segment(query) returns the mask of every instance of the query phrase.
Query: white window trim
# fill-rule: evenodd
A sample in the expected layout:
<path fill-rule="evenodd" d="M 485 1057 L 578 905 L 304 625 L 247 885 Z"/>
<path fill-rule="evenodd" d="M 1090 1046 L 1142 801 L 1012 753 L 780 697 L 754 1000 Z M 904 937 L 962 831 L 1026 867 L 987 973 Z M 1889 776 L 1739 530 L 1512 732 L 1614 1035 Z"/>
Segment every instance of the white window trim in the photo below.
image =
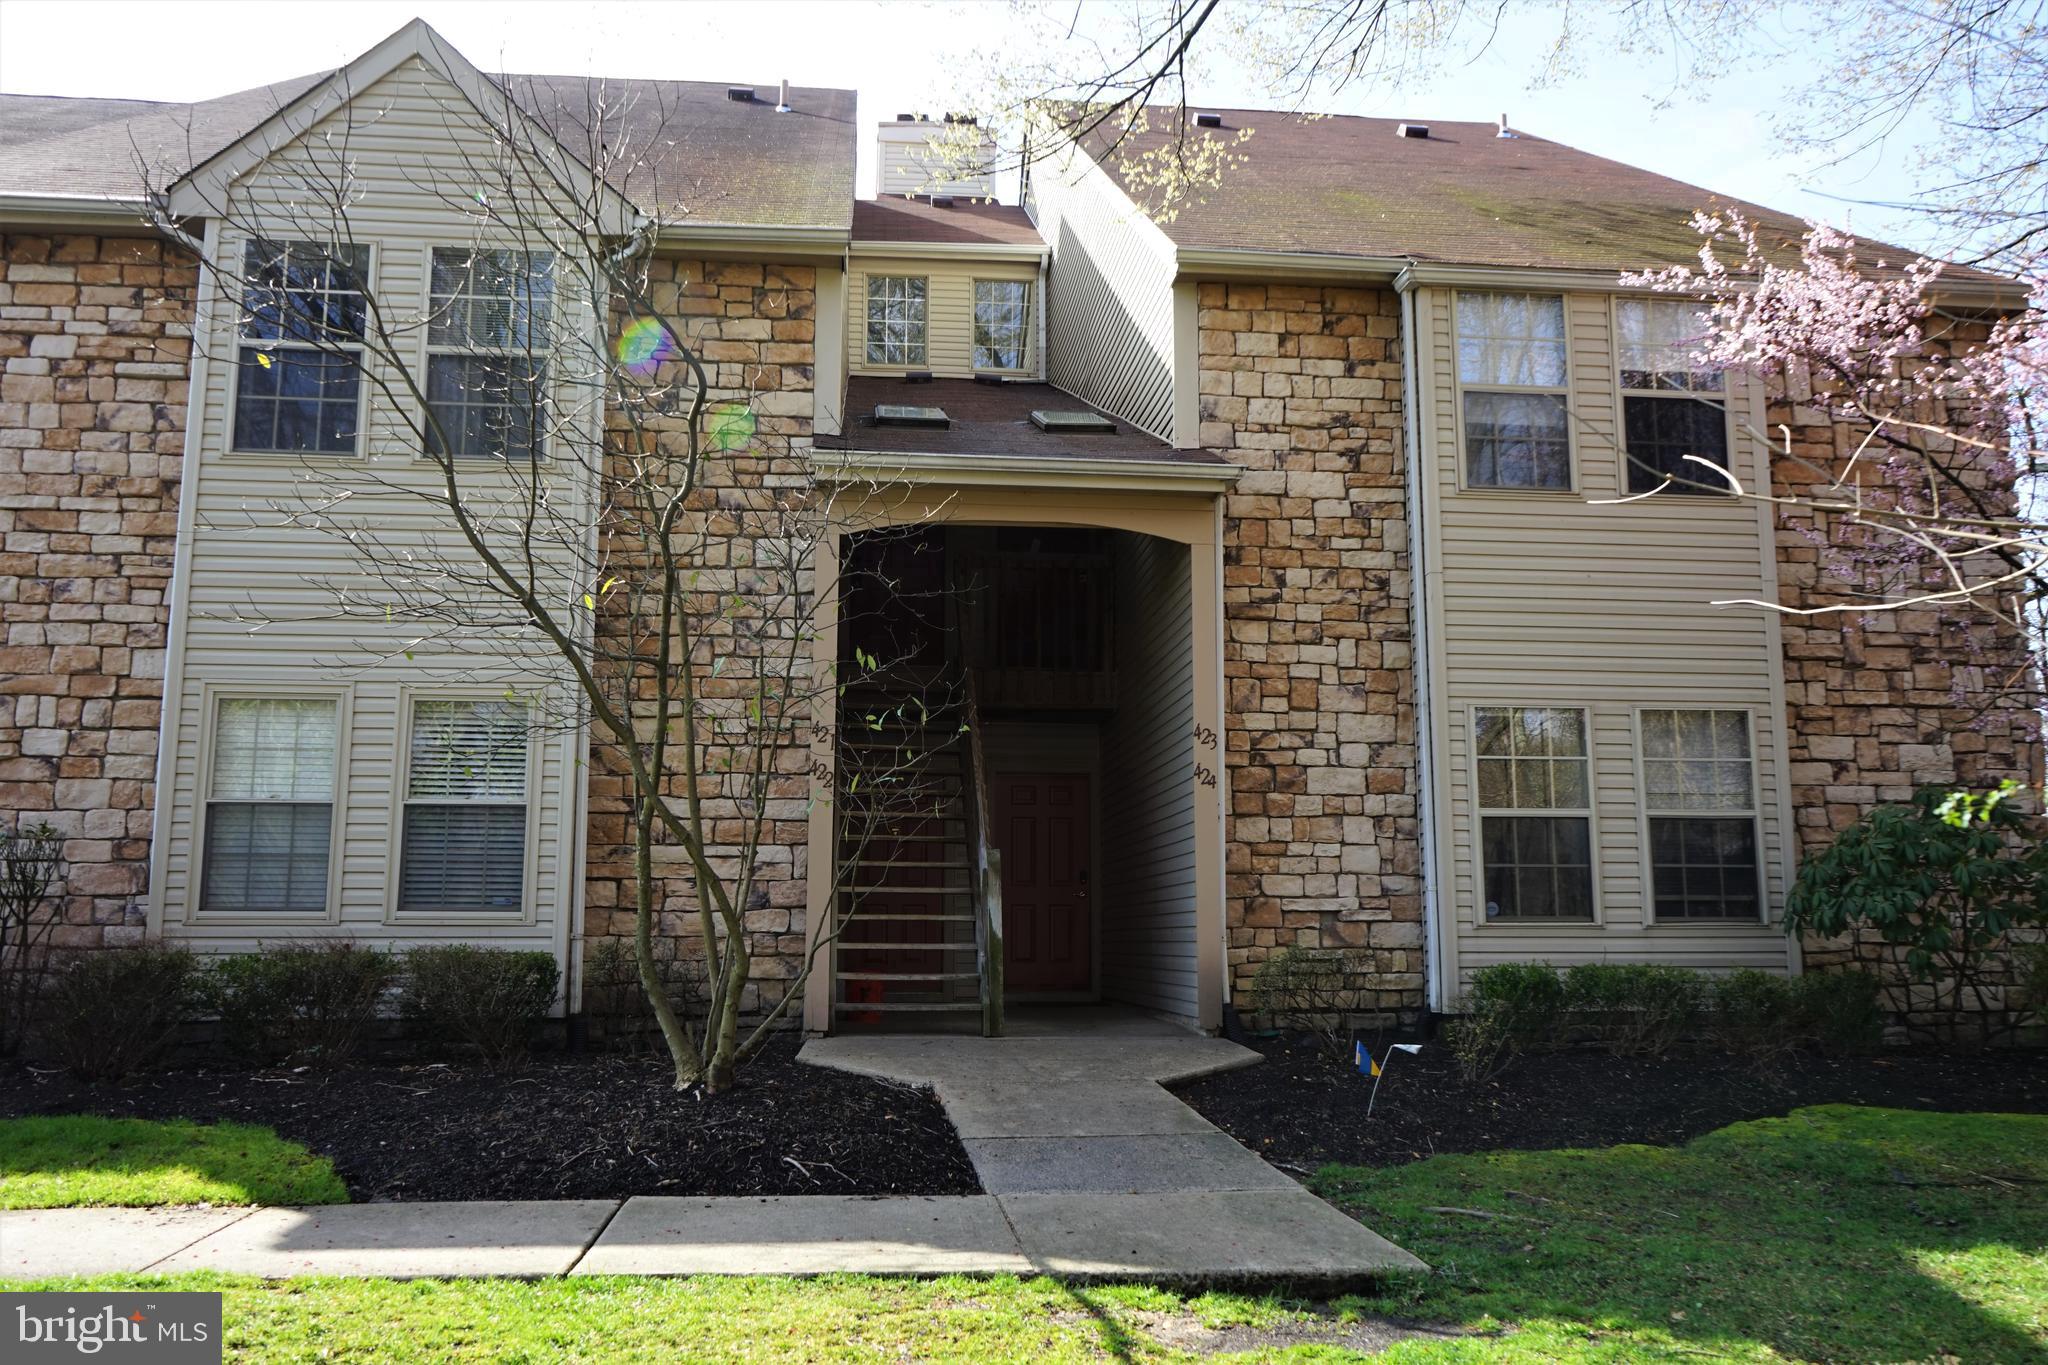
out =
<path fill-rule="evenodd" d="M 1652 299 L 1617 294 L 1609 296 L 1609 324 L 1611 375 L 1616 397 L 1614 414 L 1617 493 L 1623 497 L 1643 497 L 1630 489 L 1630 472 L 1633 466 L 1627 443 L 1627 400 L 1635 396 L 1670 400 L 1684 395 L 1723 405 L 1725 444 L 1731 474 L 1750 488 L 1750 474 L 1743 459 L 1735 417 L 1737 376 L 1727 368 L 1722 371 L 1722 388 L 1717 392 L 1630 388 L 1622 383 L 1619 316 L 1622 302 L 1698 302 L 1704 306 L 1704 300 Z M 1732 493 L 1720 488 L 1713 493 L 1691 490 L 1680 492 L 1675 496 L 1709 506 L 1740 502 Z M 1712 477 L 1707 470 L 1700 470 L 1703 481 Z"/>
<path fill-rule="evenodd" d="M 1761 743 L 1758 708 L 1746 705 L 1697 701 L 1641 703 L 1631 711 L 1632 762 L 1642 889 L 1642 922 L 1647 928 L 1728 930 L 1752 929 L 1773 923 L 1769 889 L 1769 852 L 1766 846 L 1762 804 Z M 1745 812 L 1684 811 L 1652 810 L 1648 797 L 1643 717 L 1648 711 L 1696 711 L 1741 713 L 1747 718 L 1750 748 L 1750 819 L 1754 830 L 1759 914 L 1755 919 L 1728 917 L 1682 917 L 1661 920 L 1656 914 L 1655 863 L 1650 827 L 1652 817 L 1740 818 Z"/>
<path fill-rule="evenodd" d="M 232 281 L 222 280 L 209 271 L 224 305 L 215 315 L 225 323 L 225 351 L 227 358 L 221 446 L 222 455 L 236 463 L 344 463 L 364 460 L 369 446 L 369 407 L 371 388 L 371 357 L 366 343 L 358 346 L 360 380 L 358 389 L 355 449 L 349 452 L 275 451 L 242 448 L 236 445 L 235 433 L 241 371 L 240 350 L 251 340 L 240 335 L 242 292 Z M 373 243 L 350 243 L 365 247 L 368 253 L 366 297 L 375 290 L 380 266 L 381 247 Z M 231 249 L 245 264 L 247 246 L 255 240 L 301 241 L 305 238 L 267 237 L 251 233 L 232 239 Z M 203 426 L 204 417 L 188 413 L 187 420 Z M 319 350 L 302 344 L 292 344 L 292 349 Z"/>
<path fill-rule="evenodd" d="M 870 271 L 863 274 L 859 325 L 861 368 L 871 371 L 904 371 L 916 369 L 931 369 L 933 289 L 931 275 L 894 271 Z M 874 296 L 873 285 L 879 279 L 919 280 L 924 284 L 923 356 L 921 360 L 888 361 L 871 359 L 868 350 L 867 329 Z M 972 358 L 971 316 L 968 359 L 970 366 Z"/>
<path fill-rule="evenodd" d="M 1468 826 L 1466 834 L 1474 892 L 1468 911 L 1468 926 L 1481 931 L 1511 933 L 1522 930 L 1557 932 L 1583 931 L 1604 926 L 1603 868 L 1599 811 L 1597 712 L 1592 703 L 1581 701 L 1486 700 L 1464 706 Z M 1588 823 L 1591 893 L 1591 918 L 1488 918 L 1485 914 L 1486 903 L 1483 820 L 1488 813 L 1506 816 L 1555 814 L 1565 816 L 1584 816 Z M 1578 710 L 1585 723 L 1588 806 L 1582 809 L 1539 811 L 1499 810 L 1481 805 L 1477 713 L 1484 709 L 1517 709 Z"/>
<path fill-rule="evenodd" d="M 976 275 L 970 282 L 969 349 L 969 364 L 975 373 L 1013 375 L 1029 373 L 1035 366 L 1034 307 L 1035 286 L 1031 280 Z M 982 284 L 1015 285 L 1024 291 L 1020 320 L 1022 343 L 1019 349 L 1020 363 L 1014 367 L 982 367 L 975 363 L 978 298 L 979 290 Z M 930 308 L 928 283 L 927 290 L 927 313 Z M 926 349 L 929 356 L 929 336 Z"/>
<path fill-rule="evenodd" d="M 536 924 L 539 899 L 535 882 L 538 863 L 541 801 L 540 781 L 542 752 L 549 736 L 537 725 L 528 732 L 524 802 L 526 814 L 520 905 L 516 911 L 497 910 L 416 912 L 399 910 L 404 815 L 408 806 L 413 725 L 418 702 L 507 700 L 504 688 L 454 688 L 401 685 L 397 700 L 398 711 L 387 842 L 390 860 L 385 889 L 384 921 L 388 925 L 506 927 Z M 531 712 L 539 708 L 542 698 L 524 698 Z"/>
<path fill-rule="evenodd" d="M 1449 356 L 1456 486 L 1459 493 L 1477 497 L 1536 498 L 1549 500 L 1581 496 L 1579 446 L 1574 429 L 1574 398 L 1575 358 L 1571 340 L 1571 296 L 1548 290 L 1501 286 L 1482 288 L 1453 287 L 1446 290 L 1451 327 Z M 1489 294 L 1517 294 L 1558 298 L 1563 315 L 1565 383 L 1556 387 L 1491 384 L 1466 384 L 1459 373 L 1458 346 L 1460 337 L 1459 294 L 1466 292 Z M 1562 399 L 1565 409 L 1565 433 L 1568 485 L 1560 488 L 1483 485 L 1470 482 L 1465 417 L 1467 388 L 1475 392 L 1551 396 Z"/>
<path fill-rule="evenodd" d="M 436 250 L 484 251 L 503 250 L 532 252 L 533 248 L 517 244 L 487 245 L 472 238 L 438 237 L 419 241 L 420 303 L 421 307 L 418 350 L 420 397 L 419 448 L 412 453 L 415 461 L 438 466 L 438 460 L 427 448 L 429 388 L 432 359 L 437 355 L 497 355 L 520 358 L 527 352 L 516 349 L 494 351 L 484 347 L 452 348 L 431 343 L 431 324 L 434 317 L 433 260 Z M 569 424 L 562 406 L 562 380 L 551 343 L 564 326 L 559 264 L 562 254 L 551 246 L 544 248 L 555 256 L 554 291 L 550 301 L 550 344 L 540 352 L 547 367 L 545 395 L 556 417 L 551 429 L 540 433 L 540 446 L 531 465 L 537 469 L 554 462 L 553 439 L 557 429 Z M 486 474 L 496 467 L 510 468 L 515 462 L 511 456 L 454 455 L 467 476 Z"/>
<path fill-rule="evenodd" d="M 349 761 L 353 693 L 350 687 L 284 683 L 231 685 L 208 683 L 202 686 L 191 837 L 186 859 L 187 885 L 183 921 L 191 925 L 265 925 L 290 926 L 339 924 L 341 907 L 341 861 L 349 804 Z M 206 911 L 204 905 L 205 844 L 220 703 L 226 700 L 273 700 L 333 700 L 336 704 L 336 742 L 325 911 L 316 914 L 275 911 Z"/>

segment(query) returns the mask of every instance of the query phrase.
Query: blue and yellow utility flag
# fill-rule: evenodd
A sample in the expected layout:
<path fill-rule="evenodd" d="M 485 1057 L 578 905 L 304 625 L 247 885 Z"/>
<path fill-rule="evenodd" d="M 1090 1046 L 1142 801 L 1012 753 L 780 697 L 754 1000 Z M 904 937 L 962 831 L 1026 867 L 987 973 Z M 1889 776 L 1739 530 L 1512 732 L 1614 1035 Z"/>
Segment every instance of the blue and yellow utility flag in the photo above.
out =
<path fill-rule="evenodd" d="M 1377 1079 L 1381 1073 L 1381 1065 L 1372 1056 L 1362 1041 L 1354 1041 L 1354 1059 L 1357 1072 Z"/>

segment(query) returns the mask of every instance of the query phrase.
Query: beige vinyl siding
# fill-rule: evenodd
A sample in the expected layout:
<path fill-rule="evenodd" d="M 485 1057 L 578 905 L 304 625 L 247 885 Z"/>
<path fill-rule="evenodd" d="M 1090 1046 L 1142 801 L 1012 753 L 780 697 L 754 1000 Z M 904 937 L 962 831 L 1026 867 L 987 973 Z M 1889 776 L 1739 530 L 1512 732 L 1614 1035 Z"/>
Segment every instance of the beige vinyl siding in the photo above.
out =
<path fill-rule="evenodd" d="M 1465 491 L 1452 290 L 1421 289 L 1416 301 L 1424 511 L 1431 532 L 1424 538 L 1435 602 L 1431 650 L 1435 684 L 1431 743 L 1440 785 L 1438 856 L 1447 999 L 1454 1001 L 1473 970 L 1499 961 L 1658 961 L 1719 971 L 1743 966 L 1784 971 L 1792 958 L 1776 923 L 1654 922 L 1649 910 L 1636 717 L 1638 708 L 1734 709 L 1750 715 L 1765 896 L 1773 921 L 1782 910 L 1788 867 L 1782 674 L 1776 618 L 1760 608 L 1712 605 L 1718 599 L 1770 597 L 1773 547 L 1767 511 L 1734 499 L 1669 496 L 1616 505 L 1626 482 L 1618 442 L 1621 411 L 1613 351 L 1610 295 L 1565 296 L 1574 492 Z M 1471 731 L 1474 708 L 1481 705 L 1576 707 L 1588 712 L 1596 907 L 1594 923 L 1485 923 Z M 1764 451 L 1750 433 L 1756 397 L 1737 383 L 1731 458 L 1752 487 L 1763 472 Z"/>
<path fill-rule="evenodd" d="M 1191 615 L 1191 563 L 1187 545 L 1119 531 L 1114 535 L 1119 689 L 1117 710 L 1105 724 L 1101 873 L 1097 910 L 1101 943 L 1101 987 L 1105 998 L 1188 1019 L 1199 1016 L 1196 903 L 1192 643 L 1187 625 Z"/>
<path fill-rule="evenodd" d="M 847 273 L 847 360 L 852 373 L 899 374 L 909 369 L 927 369 L 940 378 L 971 378 L 974 374 L 973 327 L 976 280 L 1020 281 L 1027 283 L 1027 351 L 1024 365 L 1005 374 L 1034 374 L 1038 366 L 1037 301 L 1028 295 L 1038 288 L 1039 271 L 1035 262 L 969 262 L 953 258 L 935 259 L 886 258 L 861 255 L 853 258 Z M 926 279 L 927 360 L 920 366 L 870 364 L 867 359 L 866 332 L 868 279 L 877 276 L 904 276 Z"/>
<path fill-rule="evenodd" d="M 1156 225 L 1140 213 L 1092 160 L 1071 151 L 1032 168 L 1029 206 L 1051 253 L 1047 324 L 1047 375 L 1051 382 L 1167 441 L 1174 436 L 1175 258 L 1173 246 Z"/>
<path fill-rule="evenodd" d="M 398 833 L 395 788 L 403 770 L 400 742 L 407 699 L 515 692 L 549 696 L 558 709 L 567 694 L 543 651 L 503 654 L 473 639 L 460 649 L 419 641 L 420 625 L 328 619 L 333 585 L 379 597 L 377 582 L 337 536 L 289 521 L 321 479 L 348 480 L 355 470 L 389 484 L 430 486 L 435 478 L 399 413 L 365 376 L 366 417 L 356 458 L 231 453 L 231 401 L 237 351 L 232 300 L 212 308 L 205 385 L 199 394 L 197 464 L 186 485 L 194 506 L 185 574 L 181 656 L 169 688 L 171 750 L 153 914 L 164 935 L 210 952 L 245 951 L 303 930 L 386 944 L 456 939 L 561 953 L 577 901 L 573 833 L 581 799 L 572 736 L 558 723 L 530 735 L 525 906 L 517 913 L 399 919 L 392 911 Z M 263 696 L 270 689 L 328 689 L 345 697 L 346 726 L 335 807 L 338 839 L 330 917 L 227 918 L 199 913 L 194 906 L 211 700 L 218 695 Z M 442 202 L 428 186 L 460 183 L 462 157 L 486 158 L 496 151 L 457 89 L 415 59 L 359 93 L 346 131 L 338 114 L 308 136 L 345 139 L 360 189 L 348 212 L 351 236 L 372 246 L 372 289 L 385 305 L 414 320 L 426 310 L 427 267 L 434 245 L 469 246 L 477 240 L 459 205 Z M 311 158 L 296 144 L 283 147 L 236 188 L 235 216 L 278 239 L 307 240 L 321 236 L 316 219 L 289 206 L 307 176 L 332 165 L 329 147 Z M 372 515 L 386 548 L 453 546 L 454 534 L 427 505 L 383 493 Z M 587 312 L 562 299 L 556 327 L 589 326 Z M 220 258 L 239 263 L 242 243 L 224 233 Z"/>

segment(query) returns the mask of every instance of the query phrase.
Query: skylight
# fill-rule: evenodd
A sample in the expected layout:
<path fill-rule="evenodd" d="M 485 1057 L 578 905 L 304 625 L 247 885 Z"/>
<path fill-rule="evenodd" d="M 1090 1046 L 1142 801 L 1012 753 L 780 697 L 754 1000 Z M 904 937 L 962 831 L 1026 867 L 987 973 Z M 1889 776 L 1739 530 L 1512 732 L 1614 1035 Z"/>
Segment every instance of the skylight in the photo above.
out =
<path fill-rule="evenodd" d="M 1046 432 L 1058 434 L 1114 434 L 1117 430 L 1115 423 L 1108 418 L 1092 411 L 1050 410 L 1033 410 L 1030 415 L 1033 425 Z"/>
<path fill-rule="evenodd" d="M 874 409 L 874 419 L 877 426 L 945 429 L 950 427 L 950 418 L 943 408 L 935 406 L 924 406 L 881 404 Z"/>

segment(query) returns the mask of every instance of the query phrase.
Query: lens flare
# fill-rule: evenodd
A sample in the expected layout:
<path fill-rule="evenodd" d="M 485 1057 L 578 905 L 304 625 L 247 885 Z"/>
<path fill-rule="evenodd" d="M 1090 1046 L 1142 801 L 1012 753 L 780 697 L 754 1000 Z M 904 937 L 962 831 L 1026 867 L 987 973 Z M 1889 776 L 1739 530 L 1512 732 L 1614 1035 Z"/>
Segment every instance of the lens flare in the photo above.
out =
<path fill-rule="evenodd" d="M 640 318 L 632 321 L 623 328 L 616 344 L 618 359 L 629 371 L 641 375 L 650 374 L 662 364 L 677 359 L 678 351 L 670 334 L 659 321 L 651 318 Z"/>
<path fill-rule="evenodd" d="M 713 406 L 707 413 L 706 431 L 711 444 L 721 452 L 729 452 L 747 444 L 756 433 L 756 416 L 744 402 L 725 402 Z"/>

